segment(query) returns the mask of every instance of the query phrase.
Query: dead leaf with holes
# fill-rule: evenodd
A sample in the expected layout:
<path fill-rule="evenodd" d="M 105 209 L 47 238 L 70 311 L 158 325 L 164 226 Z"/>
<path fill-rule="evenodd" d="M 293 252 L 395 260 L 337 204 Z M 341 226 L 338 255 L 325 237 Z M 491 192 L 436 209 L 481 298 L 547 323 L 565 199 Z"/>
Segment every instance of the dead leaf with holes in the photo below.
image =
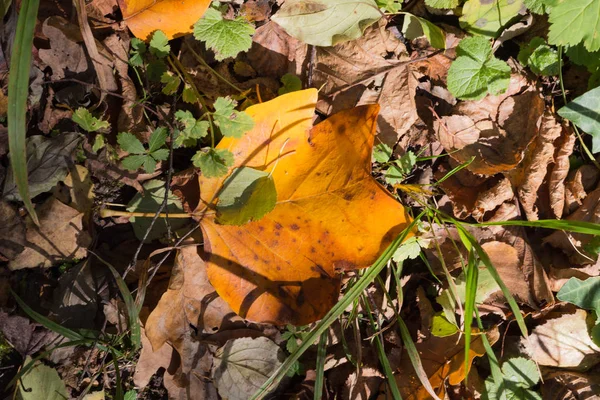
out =
<path fill-rule="evenodd" d="M 218 225 L 215 213 L 210 211 L 226 177 L 216 178 L 200 177 L 201 201 L 196 211 L 197 216 L 208 207 L 209 211 L 200 221 L 205 241 L 204 247 L 208 255 L 208 277 L 220 296 L 242 317 L 253 321 L 286 324 L 303 325 L 321 318 L 338 300 L 341 271 L 369 267 L 410 221 L 402 205 L 371 177 L 371 157 L 378 106 L 370 105 L 343 111 L 312 127 L 312 123 L 318 90 L 310 89 L 281 96 L 271 101 L 250 107 L 245 111 L 255 120 L 255 127 L 240 139 L 224 138 L 216 148 L 231 150 L 235 158 L 229 173 L 242 165 L 271 173 L 277 192 L 277 201 L 274 209 L 261 219 L 241 226 Z"/>
<path fill-rule="evenodd" d="M 211 0 L 117 0 L 125 22 L 134 35 L 142 40 L 146 40 L 150 34 L 156 30 L 162 30 L 167 36 L 170 39 L 181 36 L 192 32 L 192 27 L 202 16 L 210 4 Z"/>

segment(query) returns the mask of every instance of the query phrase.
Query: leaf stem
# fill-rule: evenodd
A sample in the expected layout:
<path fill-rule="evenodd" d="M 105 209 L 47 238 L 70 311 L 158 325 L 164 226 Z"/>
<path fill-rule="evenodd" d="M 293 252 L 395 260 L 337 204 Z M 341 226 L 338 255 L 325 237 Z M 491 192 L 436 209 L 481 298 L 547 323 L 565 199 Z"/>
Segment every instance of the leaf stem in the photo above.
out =
<path fill-rule="evenodd" d="M 244 93 L 244 91 L 229 81 L 215 70 L 197 53 L 193 49 L 186 41 L 184 44 L 189 51 L 191 52 L 195 59 L 199 62 L 205 67 L 213 74 L 219 79 L 232 88 L 242 94 Z"/>

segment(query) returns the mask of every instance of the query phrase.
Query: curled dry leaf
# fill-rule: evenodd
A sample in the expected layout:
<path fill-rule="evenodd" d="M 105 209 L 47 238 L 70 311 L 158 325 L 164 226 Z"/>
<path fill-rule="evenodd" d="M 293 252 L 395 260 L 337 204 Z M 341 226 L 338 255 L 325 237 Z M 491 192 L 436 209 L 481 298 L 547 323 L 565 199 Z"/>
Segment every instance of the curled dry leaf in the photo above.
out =
<path fill-rule="evenodd" d="M 371 157 L 378 106 L 363 106 L 341 112 L 311 128 L 317 92 L 314 88 L 281 96 L 271 101 L 250 107 L 245 111 L 255 120 L 255 127 L 240 139 L 224 138 L 216 148 L 231 150 L 235 158 L 229 173 L 242 165 L 270 173 L 276 186 L 277 200 L 275 208 L 262 219 L 240 226 L 227 226 L 216 223 L 214 213 L 207 213 L 200 221 L 208 257 L 208 277 L 220 296 L 241 316 L 249 320 L 279 324 L 303 325 L 321 318 L 336 302 L 339 294 L 339 271 L 368 267 L 373 263 L 384 248 L 407 226 L 409 218 L 404 209 L 386 190 L 371 177 Z M 212 208 L 226 177 L 210 178 L 200 176 L 201 200 L 196 215 L 208 207 Z"/>
<path fill-rule="evenodd" d="M 537 134 L 539 129 L 539 121 L 544 109 L 544 101 L 534 86 L 528 84 L 526 78 L 517 74 L 512 74 L 507 92 L 497 96 L 488 96 L 481 100 L 460 102 L 453 108 L 452 115 L 442 117 L 434 123 L 434 128 L 441 143 L 450 156 L 460 163 L 464 163 L 474 157 L 474 161 L 466 168 L 473 172 L 482 175 L 490 175 L 511 170 L 521 162 L 524 151 Z"/>
<path fill-rule="evenodd" d="M 569 214 L 573 213 L 577 208 L 581 206 L 588 193 L 594 189 L 600 177 L 600 172 L 594 165 L 583 165 L 576 170 L 569 173 L 565 183 L 564 196 L 564 202 L 565 212 Z"/>
<path fill-rule="evenodd" d="M 565 210 L 566 199 L 565 180 L 568 175 L 570 167 L 570 163 L 569 158 L 573 152 L 576 139 L 575 135 L 563 128 L 562 136 L 557 144 L 554 163 L 548 181 L 549 204 L 556 218 L 561 218 Z"/>
<path fill-rule="evenodd" d="M 91 237 L 83 228 L 83 214 L 51 196 L 37 211 L 40 222 L 39 229 L 28 216 L 26 223 L 26 235 L 27 243 L 24 251 L 9 263 L 9 268 L 13 270 L 38 267 L 47 268 L 59 262 L 85 258 L 87 254 L 86 248 L 91 244 Z"/>
<path fill-rule="evenodd" d="M 185 35 L 192 32 L 192 27 L 202 16 L 210 4 L 211 0 L 117 0 L 125 22 L 134 35 L 142 40 L 146 40 L 150 34 L 156 30 L 160 30 L 164 32 L 169 39 Z"/>

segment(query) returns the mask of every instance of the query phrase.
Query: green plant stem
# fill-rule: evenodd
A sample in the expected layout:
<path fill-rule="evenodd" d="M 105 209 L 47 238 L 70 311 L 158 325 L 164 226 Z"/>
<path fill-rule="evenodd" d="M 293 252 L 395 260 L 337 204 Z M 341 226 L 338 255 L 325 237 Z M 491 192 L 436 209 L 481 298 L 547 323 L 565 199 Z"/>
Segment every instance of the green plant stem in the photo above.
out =
<path fill-rule="evenodd" d="M 584 142 L 584 141 L 576 125 L 572 123 L 573 128 L 584 151 L 588 157 L 596 167 L 596 168 L 600 169 L 600 165 Z M 562 66 L 563 46 L 558 46 L 559 70 L 559 82 L 561 90 L 562 95 L 565 105 L 568 103 L 564 86 L 562 70 Z"/>
<path fill-rule="evenodd" d="M 26 119 L 27 103 L 29 88 L 29 78 L 31 63 L 33 39 L 39 5 L 39 0 L 22 0 L 15 36 L 12 48 L 8 87 L 8 104 L 7 113 L 10 160 L 18 190 L 25 207 L 34 223 L 39 226 L 39 221 L 30 197 L 28 182 L 26 143 L 27 123 Z"/>
<path fill-rule="evenodd" d="M 324 380 L 324 367 L 325 363 L 327 346 L 326 346 L 328 338 L 327 337 L 327 333 L 326 331 L 321 334 L 319 341 L 317 352 L 316 372 L 316 376 L 314 388 L 314 400 L 321 400 L 322 396 Z"/>
<path fill-rule="evenodd" d="M 220 80 L 241 94 L 244 94 L 243 90 L 238 87 L 229 81 L 221 75 L 208 64 L 200 55 L 196 53 L 190 45 L 185 41 L 184 44 L 194 57 L 198 61 Z"/>

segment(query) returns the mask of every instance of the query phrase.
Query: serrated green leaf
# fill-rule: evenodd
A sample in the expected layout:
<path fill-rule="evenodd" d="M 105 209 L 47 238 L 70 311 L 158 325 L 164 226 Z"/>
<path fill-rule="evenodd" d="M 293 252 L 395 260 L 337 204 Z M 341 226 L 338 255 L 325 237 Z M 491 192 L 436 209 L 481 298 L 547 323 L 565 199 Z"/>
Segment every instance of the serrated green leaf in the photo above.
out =
<path fill-rule="evenodd" d="M 89 132 L 94 132 L 100 130 L 105 130 L 110 128 L 110 123 L 94 117 L 86 108 L 81 107 L 74 111 L 72 116 L 72 120 L 76 123 L 83 129 Z"/>
<path fill-rule="evenodd" d="M 402 243 L 394 253 L 392 257 L 393 260 L 398 263 L 410 259 L 416 259 L 419 255 L 421 251 L 421 247 L 416 237 L 412 237 Z"/>
<path fill-rule="evenodd" d="M 591 277 L 584 280 L 581 280 L 577 278 L 570 278 L 563 286 L 558 293 L 557 297 L 559 300 L 571 303 L 581 308 L 595 311 L 600 317 L 600 277 Z"/>
<path fill-rule="evenodd" d="M 380 143 L 373 147 L 373 158 L 376 162 L 383 163 L 387 163 L 391 157 L 392 153 L 392 148 L 386 144 L 384 143 Z"/>
<path fill-rule="evenodd" d="M 161 60 L 154 60 L 147 64 L 146 70 L 148 79 L 153 82 L 160 82 L 162 75 L 167 71 L 167 67 L 165 63 Z"/>
<path fill-rule="evenodd" d="M 131 38 L 131 45 L 130 56 L 129 60 L 130 64 L 137 67 L 141 67 L 143 64 L 143 55 L 146 53 L 147 49 L 145 42 L 137 38 Z"/>
<path fill-rule="evenodd" d="M 421 36 L 425 35 L 432 47 L 440 49 L 445 49 L 446 45 L 446 40 L 444 31 L 434 24 L 424 19 L 405 12 L 405 17 L 402 31 L 407 39 L 411 40 Z"/>
<path fill-rule="evenodd" d="M 287 0 L 271 19 L 282 27 L 288 34 L 308 44 L 319 46 L 332 46 L 338 43 L 359 38 L 367 27 L 379 20 L 382 16 L 374 0 L 315 0 L 308 2 L 301 0 Z"/>
<path fill-rule="evenodd" d="M 462 15 L 459 19 L 460 26 L 471 34 L 482 35 L 496 38 L 508 24 L 519 17 L 519 13 L 524 7 L 523 0 L 467 0 L 463 6 Z"/>
<path fill-rule="evenodd" d="M 226 225 L 242 225 L 252 221 L 257 221 L 274 209 L 277 201 L 277 194 L 273 178 L 266 172 L 247 167 L 243 167 L 233 170 L 230 176 L 223 182 L 223 187 L 218 196 L 219 200 L 217 204 L 217 222 Z"/>
<path fill-rule="evenodd" d="M 168 39 L 165 33 L 160 30 L 156 30 L 153 34 L 149 44 L 150 52 L 154 55 L 160 58 L 164 58 L 168 55 L 170 51 L 170 47 Z"/>
<path fill-rule="evenodd" d="M 122 163 L 123 167 L 131 171 L 136 171 L 145 163 L 148 158 L 152 157 L 146 154 L 135 154 L 125 157 L 122 161 Z"/>
<path fill-rule="evenodd" d="M 457 48 L 457 57 L 449 69 L 448 74 L 448 89 L 455 97 L 466 100 L 478 100 L 484 97 L 488 93 L 495 95 L 500 93 L 506 90 L 510 81 L 510 67 L 505 62 L 498 59 L 493 56 L 491 45 L 486 38 L 478 36 L 463 39 Z"/>
<path fill-rule="evenodd" d="M 572 62 L 578 65 L 585 66 L 589 72 L 593 73 L 599 69 L 600 69 L 600 51 L 592 52 L 588 51 L 582 43 L 568 48 L 565 53 L 569 58 Z"/>
<path fill-rule="evenodd" d="M 408 151 L 391 165 L 389 169 L 386 172 L 385 176 L 385 180 L 388 184 L 393 185 L 401 183 L 412 170 L 416 162 L 416 155 L 412 151 Z"/>
<path fill-rule="evenodd" d="M 558 110 L 558 114 L 562 117 L 568 119 L 584 131 L 592 136 L 592 152 L 596 153 L 600 152 L 600 86 L 583 94 Z"/>
<path fill-rule="evenodd" d="M 210 148 L 207 152 L 199 151 L 192 157 L 192 161 L 195 166 L 201 169 L 203 175 L 209 178 L 222 176 L 226 174 L 229 166 L 233 165 L 234 158 L 232 153 L 226 149 L 214 149 Z"/>
<path fill-rule="evenodd" d="M 527 389 L 537 385 L 540 379 L 538 369 L 534 361 L 521 357 L 517 357 L 515 358 L 510 358 L 502 364 L 502 371 L 505 381 L 509 381 L 520 387 Z"/>
<path fill-rule="evenodd" d="M 189 104 L 197 103 L 198 99 L 198 98 L 195 91 L 193 90 L 192 86 L 187 83 L 185 83 L 184 88 L 182 94 L 183 101 Z"/>
<path fill-rule="evenodd" d="M 545 0 L 524 0 L 524 3 L 527 8 L 533 13 L 538 14 L 543 14 L 547 11 L 546 10 Z"/>
<path fill-rule="evenodd" d="M 234 20 L 224 19 L 220 12 L 210 7 L 204 15 L 194 26 L 194 37 L 198 40 L 204 41 L 208 47 L 215 52 L 215 57 L 219 62 L 230 57 L 235 57 L 239 52 L 246 51 L 252 46 L 252 36 L 255 31 L 254 26 L 244 18 L 239 17 Z"/>
<path fill-rule="evenodd" d="M 529 66 L 532 71 L 538 75 L 545 76 L 551 76 L 558 75 L 559 71 L 559 61 L 558 52 L 554 49 L 547 45 L 543 39 L 539 37 L 535 37 L 525 46 L 521 49 L 518 55 L 518 59 L 524 66 Z"/>
<path fill-rule="evenodd" d="M 218 97 L 214 104 L 215 111 L 213 114 L 215 124 L 219 127 L 221 132 L 224 136 L 238 138 L 242 137 L 242 135 L 254 127 L 254 122 L 250 116 L 244 112 L 238 111 L 235 110 L 236 102 L 228 97 Z"/>
<path fill-rule="evenodd" d="M 143 166 L 144 169 L 146 173 L 153 173 L 156 169 L 157 161 L 150 155 L 146 155 L 144 159 Z"/>
<path fill-rule="evenodd" d="M 447 320 L 444 316 L 443 312 L 439 312 L 434 314 L 432 319 L 431 334 L 437 337 L 444 337 L 453 335 L 458 332 L 458 327 L 453 324 Z"/>
<path fill-rule="evenodd" d="M 159 127 L 153 131 L 150 137 L 148 142 L 149 148 L 148 152 L 153 153 L 164 145 L 166 141 L 168 135 L 167 128 L 163 127 Z"/>
<path fill-rule="evenodd" d="M 192 113 L 186 110 L 178 110 L 175 114 L 176 119 L 184 126 L 184 130 L 180 131 L 175 139 L 174 145 L 177 147 L 193 147 L 197 145 L 197 140 L 204 137 L 208 134 L 209 124 L 207 121 L 196 120 L 192 114 Z"/>
<path fill-rule="evenodd" d="M 278 91 L 278 94 L 281 95 L 292 92 L 302 90 L 302 82 L 299 77 L 295 75 L 290 73 L 286 73 L 286 74 L 282 76 L 280 80 L 283 85 Z"/>
<path fill-rule="evenodd" d="M 431 7 L 441 9 L 451 9 L 455 8 L 459 5 L 460 1 L 461 0 L 425 0 L 425 4 Z"/>
<path fill-rule="evenodd" d="M 105 140 L 104 135 L 100 134 L 97 134 L 95 137 L 94 142 L 92 146 L 92 149 L 93 153 L 96 153 L 105 146 Z"/>
<path fill-rule="evenodd" d="M 149 154 L 157 161 L 163 161 L 168 159 L 170 151 L 166 148 L 162 148 L 155 151 Z"/>
<path fill-rule="evenodd" d="M 176 93 L 180 85 L 181 81 L 179 75 L 174 74 L 169 71 L 167 71 L 162 74 L 160 81 L 165 85 L 162 90 L 162 93 L 166 95 L 172 95 Z"/>
<path fill-rule="evenodd" d="M 117 141 L 119 145 L 123 150 L 128 152 L 132 154 L 145 154 L 146 150 L 140 140 L 134 135 L 130 133 L 126 132 L 120 132 L 117 137 Z"/>
<path fill-rule="evenodd" d="M 557 45 L 574 46 L 582 42 L 587 50 L 592 52 L 600 50 L 600 0 L 569 0 L 560 2 L 550 10 L 549 16 L 550 28 L 548 36 L 549 43 Z"/>

